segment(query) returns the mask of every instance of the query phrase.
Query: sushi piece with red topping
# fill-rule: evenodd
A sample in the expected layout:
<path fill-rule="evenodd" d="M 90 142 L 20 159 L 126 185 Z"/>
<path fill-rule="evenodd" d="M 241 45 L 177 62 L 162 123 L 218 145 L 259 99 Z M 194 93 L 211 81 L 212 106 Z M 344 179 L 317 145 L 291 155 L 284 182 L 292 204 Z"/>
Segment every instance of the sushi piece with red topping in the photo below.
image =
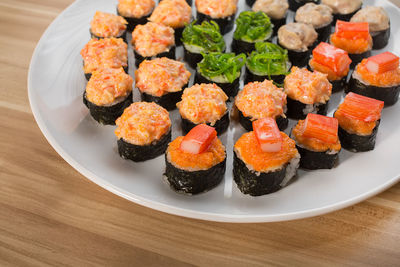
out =
<path fill-rule="evenodd" d="M 125 39 L 123 40 L 126 41 L 126 31 L 128 22 L 124 18 L 120 16 L 109 13 L 97 11 L 96 12 L 90 24 L 91 25 L 90 29 L 90 33 L 92 38 L 108 38 L 112 37 Z"/>
<path fill-rule="evenodd" d="M 155 6 L 155 0 L 119 0 L 117 7 L 117 14 L 123 17 L 128 23 L 128 30 L 131 31 L 135 28 L 136 25 L 142 24 L 146 24 L 149 17 L 153 10 Z"/>
<path fill-rule="evenodd" d="M 195 3 L 197 15 L 196 17 L 199 24 L 204 21 L 214 21 L 218 24 L 222 34 L 227 33 L 233 29 L 233 24 L 235 16 L 237 9 L 238 0 L 196 0 Z"/>

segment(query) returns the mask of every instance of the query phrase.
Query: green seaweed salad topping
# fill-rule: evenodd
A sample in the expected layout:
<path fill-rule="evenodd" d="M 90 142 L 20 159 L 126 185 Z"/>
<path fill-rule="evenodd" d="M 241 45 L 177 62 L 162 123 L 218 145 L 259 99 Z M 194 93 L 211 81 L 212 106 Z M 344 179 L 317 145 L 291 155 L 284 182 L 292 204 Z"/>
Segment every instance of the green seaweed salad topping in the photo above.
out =
<path fill-rule="evenodd" d="M 234 53 L 211 53 L 207 54 L 203 54 L 203 59 L 198 65 L 198 70 L 201 74 L 203 76 L 212 81 L 225 83 L 227 82 L 231 83 L 235 80 L 240 76 L 241 67 L 245 64 L 246 58 L 245 54 L 240 54 L 236 56 Z"/>
<path fill-rule="evenodd" d="M 184 44 L 186 49 L 196 53 L 207 52 L 221 52 L 225 50 L 225 42 L 223 36 L 221 35 L 219 27 L 217 23 L 213 21 L 204 21 L 200 24 L 196 24 L 195 25 L 196 21 L 194 21 L 190 24 L 186 25 L 182 34 L 182 39 L 181 39 Z"/>
<path fill-rule="evenodd" d="M 236 29 L 234 33 L 234 39 L 249 42 L 264 41 L 271 37 L 273 28 L 273 26 L 268 16 L 264 13 L 260 11 L 259 12 L 249 11 L 245 11 L 240 13 L 240 14 L 236 20 Z"/>
<path fill-rule="evenodd" d="M 268 42 L 260 42 L 255 44 L 255 49 L 246 60 L 246 66 L 253 74 L 261 76 L 270 75 L 280 75 L 287 74 L 290 67 L 290 63 L 288 57 L 288 53 L 286 49 L 284 49 L 278 45 Z"/>

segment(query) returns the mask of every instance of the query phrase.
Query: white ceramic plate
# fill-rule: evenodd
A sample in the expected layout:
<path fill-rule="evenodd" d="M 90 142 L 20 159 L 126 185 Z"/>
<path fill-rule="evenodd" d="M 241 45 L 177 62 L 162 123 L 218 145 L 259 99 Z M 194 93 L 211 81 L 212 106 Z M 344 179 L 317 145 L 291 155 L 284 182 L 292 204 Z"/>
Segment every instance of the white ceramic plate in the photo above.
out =
<path fill-rule="evenodd" d="M 300 171 L 297 179 L 285 188 L 273 194 L 254 198 L 241 194 L 232 179 L 232 146 L 244 131 L 237 122 L 232 122 L 228 131 L 221 138 L 228 152 L 225 180 L 216 188 L 206 193 L 195 196 L 188 196 L 177 194 L 161 181 L 165 165 L 163 156 L 143 163 L 136 163 L 121 159 L 117 153 L 116 138 L 113 133 L 115 127 L 98 125 L 91 117 L 82 102 L 82 94 L 86 83 L 82 69 L 82 60 L 79 52 L 89 39 L 89 23 L 96 10 L 115 12 L 116 1 L 104 0 L 79 0 L 66 9 L 47 29 L 40 40 L 33 55 L 29 71 L 28 86 L 30 104 L 37 123 L 50 144 L 69 164 L 93 182 L 118 195 L 141 205 L 173 214 L 207 220 L 230 222 L 264 222 L 297 219 L 327 213 L 359 202 L 384 190 L 397 182 L 400 177 L 400 140 L 400 103 L 384 110 L 375 150 L 367 153 L 353 153 L 343 150 L 340 155 L 340 164 L 336 169 L 307 172 Z M 391 19 L 392 33 L 390 44 L 386 49 L 394 52 L 400 55 L 400 35 L 396 35 L 400 28 L 400 10 L 386 0 L 363 1 L 367 4 L 382 6 L 388 11 Z M 173 122 L 173 138 L 181 134 L 178 113 L 175 111 L 170 114 Z M 342 93 L 337 93 L 332 96 L 330 115 L 342 98 Z M 245 9 L 244 0 L 240 0 L 241 9 Z M 135 92 L 134 98 L 139 100 L 139 94 Z M 132 51 L 129 58 L 133 60 Z M 232 33 L 226 37 L 231 39 Z M 131 68 L 130 75 L 135 69 Z"/>

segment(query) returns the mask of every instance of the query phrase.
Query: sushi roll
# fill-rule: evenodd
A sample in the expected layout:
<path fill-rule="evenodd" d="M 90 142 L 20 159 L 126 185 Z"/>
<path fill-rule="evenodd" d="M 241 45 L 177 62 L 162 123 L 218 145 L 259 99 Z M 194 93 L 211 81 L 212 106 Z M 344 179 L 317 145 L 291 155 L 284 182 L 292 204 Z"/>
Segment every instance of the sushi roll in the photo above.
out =
<path fill-rule="evenodd" d="M 286 24 L 286 20 L 288 12 L 288 9 L 289 5 L 287 0 L 257 0 L 252 6 L 252 10 L 256 12 L 260 11 L 265 13 L 270 19 L 273 25 L 274 25 L 273 30 L 273 35 L 276 35 L 280 27 Z"/>
<path fill-rule="evenodd" d="M 175 59 L 175 44 L 174 31 L 172 27 L 166 26 L 162 24 L 151 22 L 149 22 L 143 25 L 137 25 L 132 33 L 132 44 L 135 57 L 135 63 L 137 67 L 145 59 L 149 60 L 158 57 L 167 57 L 171 59 Z"/>
<path fill-rule="evenodd" d="M 249 11 L 242 11 L 239 15 L 235 22 L 236 26 L 234 33 L 231 47 L 233 52 L 238 53 L 242 52 L 247 54 L 255 49 L 255 43 L 269 40 L 271 38 L 273 30 L 273 26 L 270 21 L 269 17 L 264 13 L 260 11 L 259 12 Z"/>
<path fill-rule="evenodd" d="M 111 38 L 109 37 L 122 38 L 126 43 L 126 36 L 127 26 L 128 22 L 122 17 L 117 15 L 112 14 L 98 11 L 97 10 L 90 24 L 90 34 L 92 38 L 98 38 L 96 39 L 105 38 Z"/>
<path fill-rule="evenodd" d="M 132 102 L 132 87 L 133 79 L 129 75 L 125 73 L 123 69 L 119 68 L 120 69 L 103 69 L 95 70 L 87 84 L 83 97 L 83 103 L 87 106 L 92 117 L 101 124 L 108 124 L 115 125 L 115 120 L 120 117 L 126 107 L 128 107 Z"/>
<path fill-rule="evenodd" d="M 253 131 L 252 123 L 253 121 L 264 118 L 271 118 L 275 120 L 280 130 L 282 131 L 286 129 L 288 125 L 288 120 L 285 115 L 286 107 L 286 95 L 283 89 L 276 86 L 269 80 L 266 80 L 262 82 L 253 82 L 246 84 L 235 99 L 235 106 L 239 113 L 239 123 L 248 131 Z"/>
<path fill-rule="evenodd" d="M 318 4 L 322 1 L 318 0 L 289 0 L 289 9 L 293 11 L 297 11 L 300 7 L 308 3 L 311 3 Z"/>
<path fill-rule="evenodd" d="M 294 140 L 290 139 L 284 132 L 280 132 L 275 122 L 272 118 L 265 118 L 253 122 L 254 131 L 248 132 L 242 135 L 234 145 L 233 178 L 239 190 L 244 194 L 248 194 L 252 196 L 259 196 L 275 192 L 283 187 L 296 175 L 300 159 L 300 155 L 296 148 Z"/>
<path fill-rule="evenodd" d="M 175 32 L 175 40 L 177 44 L 179 44 L 182 36 L 183 29 L 186 24 L 190 23 L 192 16 L 192 12 L 191 8 L 185 0 L 162 0 L 159 4 L 154 10 L 149 19 L 151 21 L 156 23 L 160 23 L 173 28 Z"/>
<path fill-rule="evenodd" d="M 335 92 L 345 89 L 347 85 L 347 77 L 349 72 L 351 61 L 349 57 L 347 52 L 339 48 L 337 48 L 327 43 L 321 42 L 313 51 L 313 56 L 309 62 L 309 66 L 311 70 L 315 70 L 328 75 L 328 79 L 332 86 L 332 91 Z"/>
<path fill-rule="evenodd" d="M 350 57 L 352 61 L 352 68 L 362 60 L 362 59 L 370 56 L 373 43 L 372 38 L 369 32 L 369 27 L 367 22 L 347 22 L 338 20 L 336 24 L 335 33 L 332 34 L 330 38 L 330 43 L 336 47 L 344 50 L 348 52 Z"/>
<path fill-rule="evenodd" d="M 155 103 L 141 102 L 135 102 L 125 109 L 123 113 L 116 121 L 117 129 L 116 127 L 115 134 L 119 140 L 117 142 L 119 155 L 123 158 L 138 162 L 152 159 L 163 154 L 166 150 L 171 140 L 171 122 L 168 111 Z"/>
<path fill-rule="evenodd" d="M 385 52 L 363 60 L 360 64 L 358 64 L 351 77 L 349 83 L 346 93 L 351 92 L 379 100 L 384 101 L 386 107 L 394 104 L 398 101 L 400 90 L 400 80 L 399 57 L 389 52 Z"/>
<path fill-rule="evenodd" d="M 362 5 L 362 0 L 322 0 L 321 3 L 326 5 L 330 7 L 333 11 L 334 18 L 333 23 L 336 23 L 337 20 L 348 21 L 350 21 L 351 17 L 358 11 L 361 9 Z"/>
<path fill-rule="evenodd" d="M 200 23 L 206 20 L 210 21 L 211 20 L 215 21 L 218 24 L 222 34 L 227 33 L 233 29 L 233 24 L 235 16 L 237 9 L 237 4 L 238 0 L 196 0 L 195 4 L 197 12 L 197 16 L 196 17 L 199 23 Z"/>
<path fill-rule="evenodd" d="M 342 147 L 354 152 L 369 151 L 374 149 L 377 134 L 381 116 L 381 112 L 384 106 L 384 102 L 382 101 L 363 96 L 353 93 L 346 94 L 346 96 L 342 104 L 341 103 L 333 116 L 338 120 L 339 126 L 338 134 Z"/>
<path fill-rule="evenodd" d="M 222 89 L 228 97 L 234 97 L 238 93 L 241 71 L 241 67 L 245 64 L 246 58 L 244 54 L 237 55 L 237 56 L 233 53 L 211 53 L 207 54 L 204 54 L 203 60 L 197 65 L 197 69 L 195 78 L 194 83 L 214 83 Z"/>
<path fill-rule="evenodd" d="M 341 144 L 338 135 L 338 121 L 336 118 L 328 117 L 316 114 L 308 114 L 306 120 L 299 120 L 297 124 L 292 130 L 291 137 L 296 141 L 296 146 L 301 156 L 300 163 L 300 168 L 312 170 L 321 169 L 332 169 L 338 162 L 338 157 L 341 150 Z"/>
<path fill-rule="evenodd" d="M 185 67 L 184 63 L 164 57 L 151 60 L 146 60 L 141 63 L 135 72 L 136 86 L 140 92 L 142 101 L 150 102 L 154 102 L 168 110 L 176 109 L 176 104 L 181 98 L 184 88 L 187 87 L 191 74 Z"/>
<path fill-rule="evenodd" d="M 373 40 L 373 49 L 381 49 L 387 46 L 390 36 L 390 19 L 386 11 L 382 7 L 368 6 L 361 9 L 351 18 L 351 22 L 369 22 L 369 30 Z"/>
<path fill-rule="evenodd" d="M 224 39 L 219 30 L 219 26 L 213 21 L 205 21 L 198 25 L 195 20 L 193 23 L 187 25 L 184 30 L 182 36 L 182 40 L 184 51 L 184 59 L 192 68 L 196 69 L 197 63 L 201 61 L 203 57 L 201 53 L 219 52 L 221 53 L 225 51 L 226 47 Z"/>
<path fill-rule="evenodd" d="M 332 87 L 327 78 L 327 74 L 324 74 L 317 71 L 311 72 L 304 68 L 302 69 L 295 67 L 293 67 L 290 74 L 285 78 L 284 85 L 284 89 L 287 96 L 287 117 L 295 119 L 303 119 L 310 113 L 315 113 L 325 115 L 327 112 L 328 103 L 331 95 Z"/>
<path fill-rule="evenodd" d="M 331 26 L 333 19 L 332 10 L 329 6 L 322 4 L 318 5 L 313 3 L 308 3 L 300 7 L 296 12 L 295 17 L 295 21 L 302 23 L 311 24 L 314 28 L 318 34 L 318 41 L 322 42 L 327 40 L 331 33 Z"/>
<path fill-rule="evenodd" d="M 288 56 L 288 51 L 284 49 L 278 45 L 272 43 L 266 42 L 261 42 L 255 44 L 256 51 L 253 51 L 249 56 L 246 61 L 246 69 L 244 83 L 246 84 L 253 81 L 263 81 L 266 79 L 273 80 L 275 83 L 282 84 L 286 75 L 289 71 L 291 66 Z"/>
<path fill-rule="evenodd" d="M 221 141 L 218 139 L 216 130 L 214 128 L 204 124 L 200 124 L 189 131 L 187 135 L 178 137 L 168 145 L 165 155 L 165 159 L 166 167 L 164 175 L 164 179 L 174 191 L 185 194 L 192 195 L 202 193 L 210 190 L 218 185 L 222 180 L 224 176 L 226 168 L 226 153 L 225 148 Z"/>
<path fill-rule="evenodd" d="M 191 87 L 185 89 L 182 96 L 182 100 L 177 103 L 182 122 L 181 126 L 184 133 L 188 132 L 198 124 L 206 124 L 215 128 L 218 134 L 222 134 L 229 126 L 229 112 L 226 103 L 228 99 L 227 95 L 215 84 L 196 84 Z"/>
<path fill-rule="evenodd" d="M 136 25 L 142 24 L 146 24 L 149 17 L 153 10 L 155 6 L 155 0 L 119 0 L 117 7 L 117 14 L 123 17 L 128 23 L 128 31 L 133 31 Z"/>
<path fill-rule="evenodd" d="M 103 68 L 124 68 L 125 72 L 128 72 L 128 57 L 127 44 L 121 38 L 117 38 L 111 37 L 112 38 L 95 39 L 91 39 L 83 48 L 80 53 L 83 59 L 83 68 L 86 79 L 89 80 L 91 76 L 93 71 Z"/>
<path fill-rule="evenodd" d="M 302 23 L 296 23 L 290 23 L 283 26 L 278 30 L 278 41 L 280 45 L 284 48 L 288 50 L 289 59 L 294 66 L 302 67 L 307 66 L 308 61 L 312 50 L 316 44 L 318 35 L 317 33 L 311 25 Z"/>

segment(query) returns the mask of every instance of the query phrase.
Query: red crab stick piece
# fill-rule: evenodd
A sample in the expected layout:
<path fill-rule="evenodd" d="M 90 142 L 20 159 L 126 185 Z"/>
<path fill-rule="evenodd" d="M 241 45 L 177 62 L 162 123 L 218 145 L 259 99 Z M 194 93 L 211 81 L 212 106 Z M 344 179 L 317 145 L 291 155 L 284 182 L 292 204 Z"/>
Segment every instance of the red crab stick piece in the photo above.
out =
<path fill-rule="evenodd" d="M 263 118 L 252 122 L 254 132 L 262 151 L 267 152 L 277 152 L 281 150 L 282 146 L 282 136 L 275 120 L 271 118 Z"/>
<path fill-rule="evenodd" d="M 326 143 L 335 144 L 338 140 L 338 121 L 336 118 L 328 117 L 322 115 L 314 114 L 309 113 L 305 121 L 303 132 L 303 137 L 317 139 L 321 141 Z"/>
<path fill-rule="evenodd" d="M 373 73 L 378 74 L 383 73 L 397 69 L 399 66 L 399 57 L 390 52 L 385 52 L 371 57 L 367 59 L 366 67 L 370 73 Z"/>
<path fill-rule="evenodd" d="M 341 37 L 347 39 L 363 39 L 367 40 L 369 37 L 369 24 L 366 22 L 349 22 L 338 20 L 336 24 L 336 28 L 335 32 L 337 36 L 337 37 Z"/>
<path fill-rule="evenodd" d="M 359 95 L 351 92 L 345 96 L 344 102 L 340 106 L 340 112 L 350 118 L 367 122 L 371 122 L 379 120 L 381 116 L 381 112 L 384 106 L 384 102 L 375 99 Z"/>
<path fill-rule="evenodd" d="M 186 136 L 183 139 L 180 146 L 180 149 L 185 152 L 193 154 L 199 154 L 207 150 L 212 142 L 216 138 L 217 134 L 215 129 L 205 124 L 200 124 L 190 130 Z"/>
<path fill-rule="evenodd" d="M 320 64 L 324 65 L 328 67 L 336 73 L 339 74 L 343 72 L 348 69 L 352 61 L 351 60 L 346 51 L 324 42 L 321 42 L 313 51 L 313 56 L 314 60 Z"/>

